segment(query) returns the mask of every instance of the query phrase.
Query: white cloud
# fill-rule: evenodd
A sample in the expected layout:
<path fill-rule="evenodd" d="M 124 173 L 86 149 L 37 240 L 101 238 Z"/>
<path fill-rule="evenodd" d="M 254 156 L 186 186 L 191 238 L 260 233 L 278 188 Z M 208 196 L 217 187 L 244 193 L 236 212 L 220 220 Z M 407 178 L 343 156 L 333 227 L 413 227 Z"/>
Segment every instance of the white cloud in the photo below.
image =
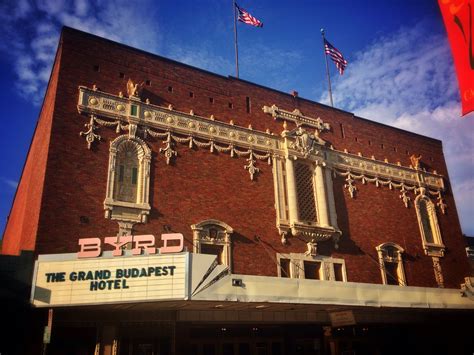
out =
<path fill-rule="evenodd" d="M 106 2 L 95 0 L 77 0 L 73 1 L 53 0 L 39 0 L 35 2 L 24 1 L 0 3 L 0 30 L 4 36 L 0 44 L 0 51 L 11 57 L 18 79 L 16 87 L 18 93 L 36 104 L 41 102 L 51 69 L 57 47 L 61 26 L 65 25 L 75 28 L 153 52 L 157 52 L 160 41 L 157 24 L 153 22 L 152 17 L 149 13 L 148 1 L 133 2 L 121 0 Z"/>
<path fill-rule="evenodd" d="M 335 78 L 333 87 L 335 106 L 353 112 L 357 115 L 410 131 L 442 140 L 449 172 L 464 233 L 474 235 L 474 222 L 472 222 L 474 194 L 474 142 L 473 138 L 474 126 L 474 114 L 461 119 L 458 89 L 449 47 L 444 35 L 433 33 L 429 23 L 423 22 L 412 28 L 403 28 L 395 34 L 380 38 L 355 56 L 350 62 L 343 76 Z M 325 94 L 320 100 L 328 104 L 328 99 Z"/>

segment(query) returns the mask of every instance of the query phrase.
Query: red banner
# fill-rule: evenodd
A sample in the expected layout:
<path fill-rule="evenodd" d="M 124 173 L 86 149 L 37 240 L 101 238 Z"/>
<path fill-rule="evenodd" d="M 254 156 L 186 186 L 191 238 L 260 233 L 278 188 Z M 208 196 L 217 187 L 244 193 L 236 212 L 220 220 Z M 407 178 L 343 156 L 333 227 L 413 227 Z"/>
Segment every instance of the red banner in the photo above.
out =
<path fill-rule="evenodd" d="M 474 73 L 473 24 L 474 19 L 473 12 L 474 0 L 438 0 L 443 17 L 454 59 L 458 80 L 462 105 L 462 115 L 466 115 L 470 112 L 474 111 Z"/>

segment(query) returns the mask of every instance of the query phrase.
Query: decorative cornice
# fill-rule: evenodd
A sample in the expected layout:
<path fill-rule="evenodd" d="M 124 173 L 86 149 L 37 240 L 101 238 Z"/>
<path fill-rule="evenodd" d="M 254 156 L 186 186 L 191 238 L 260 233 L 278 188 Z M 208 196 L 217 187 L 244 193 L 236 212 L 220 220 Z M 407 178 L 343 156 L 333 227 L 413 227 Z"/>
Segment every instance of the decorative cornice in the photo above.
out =
<path fill-rule="evenodd" d="M 335 168 L 344 171 L 350 171 L 353 175 L 357 174 L 367 177 L 376 177 L 380 179 L 389 180 L 415 186 L 427 186 L 437 191 L 444 190 L 444 182 L 442 176 L 436 174 L 401 166 L 364 157 L 334 150 L 328 150 L 328 159 Z"/>
<path fill-rule="evenodd" d="M 174 110 L 171 106 L 167 108 L 156 106 L 148 103 L 117 96 L 80 86 L 79 93 L 78 112 L 83 113 L 96 114 L 110 119 L 123 121 L 186 135 L 190 135 L 196 138 L 209 139 L 224 143 L 233 143 L 245 148 L 251 148 L 258 151 L 279 151 L 279 137 L 266 132 L 254 131 L 253 129 L 236 126 L 231 123 L 217 122 L 212 118 L 207 118 L 195 115 L 192 111 L 188 114 Z"/>
<path fill-rule="evenodd" d="M 313 139 L 318 148 L 312 151 L 300 152 L 295 137 L 286 136 L 282 137 L 270 133 L 253 130 L 251 126 L 247 128 L 234 125 L 232 121 L 228 123 L 213 120 L 213 116 L 208 118 L 195 115 L 192 110 L 189 114 L 174 110 L 171 105 L 167 108 L 154 105 L 147 102 L 101 92 L 95 86 L 91 89 L 79 86 L 78 112 L 91 115 L 91 121 L 88 125 L 89 131 L 83 133 L 89 146 L 95 139 L 87 139 L 97 128 L 94 122 L 102 126 L 115 127 L 117 134 L 126 129 L 130 135 L 141 134 L 163 139 L 165 144 L 161 151 L 169 162 L 177 153 L 174 142 L 204 148 L 247 158 L 247 163 L 244 167 L 253 179 L 259 170 L 255 165 L 257 159 L 270 161 L 271 158 L 280 157 L 306 158 L 324 164 L 335 171 L 352 174 L 348 178 L 384 184 L 402 183 L 409 190 L 421 186 L 431 189 L 430 193 L 434 195 L 444 190 L 443 177 L 436 174 L 414 169 L 327 148 L 321 140 Z M 321 120 L 305 116 L 298 110 L 291 112 L 280 109 L 274 105 L 263 110 L 276 118 L 293 121 L 299 126 L 304 125 L 312 127 L 317 133 L 330 129 L 329 125 Z M 355 190 L 353 182 L 347 181 L 353 198 Z M 438 200 L 443 211 L 445 207 L 443 200 Z M 406 206 L 408 202 L 405 195 L 402 199 Z M 290 144 L 285 144 L 285 140 L 295 140 Z M 99 119 L 99 116 L 110 120 Z"/>
<path fill-rule="evenodd" d="M 291 112 L 279 108 L 275 105 L 270 106 L 263 106 L 262 109 L 265 113 L 271 114 L 274 119 L 281 119 L 294 122 L 298 126 L 303 124 L 310 127 L 314 128 L 318 131 L 321 132 L 330 130 L 330 126 L 328 123 L 324 123 L 320 118 L 314 118 L 305 116 L 297 109 Z"/>

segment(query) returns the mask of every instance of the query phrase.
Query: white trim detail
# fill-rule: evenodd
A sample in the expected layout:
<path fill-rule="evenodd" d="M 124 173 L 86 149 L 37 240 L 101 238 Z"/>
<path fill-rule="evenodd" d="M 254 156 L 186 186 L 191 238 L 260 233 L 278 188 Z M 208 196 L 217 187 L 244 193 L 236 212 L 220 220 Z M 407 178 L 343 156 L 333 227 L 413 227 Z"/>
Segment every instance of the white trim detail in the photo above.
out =
<path fill-rule="evenodd" d="M 190 226 L 193 232 L 193 253 L 201 253 L 201 249 L 202 245 L 214 245 L 222 247 L 222 263 L 228 267 L 231 272 L 232 268 L 232 245 L 231 236 L 233 233 L 233 228 L 224 222 L 212 219 L 209 219 Z M 215 229 L 215 236 L 210 232 Z"/>
<path fill-rule="evenodd" d="M 426 189 L 421 186 L 419 195 L 415 198 L 415 207 L 424 251 L 426 255 L 434 257 L 443 257 L 444 255 L 445 247 L 443 243 L 436 213 L 435 206 L 431 201 L 426 194 Z M 422 203 L 426 204 L 426 210 L 423 214 L 422 207 Z"/>
<path fill-rule="evenodd" d="M 347 282 L 347 276 L 345 264 L 345 260 L 343 259 L 320 255 L 316 256 L 312 256 L 307 254 L 293 253 L 277 253 L 277 261 L 278 267 L 277 271 L 278 277 L 287 277 L 292 278 L 305 279 L 305 263 L 319 263 L 318 273 L 318 277 L 314 278 L 314 280 Z M 289 266 L 290 275 L 282 275 L 282 260 L 289 260 Z M 342 280 L 336 280 L 336 275 L 334 265 L 341 265 L 341 272 Z"/>
<path fill-rule="evenodd" d="M 388 275 L 389 276 L 396 277 L 396 280 L 400 286 L 406 286 L 406 280 L 404 271 L 402 254 L 404 253 L 404 249 L 398 245 L 389 241 L 388 243 L 383 243 L 376 247 L 378 253 L 380 269 L 381 271 L 382 281 L 384 285 L 389 285 L 388 281 L 387 272 L 386 263 L 392 263 L 397 264 L 396 275 Z"/>
<path fill-rule="evenodd" d="M 105 217 L 115 220 L 134 223 L 146 223 L 151 208 L 149 204 L 149 188 L 150 172 L 151 150 L 144 141 L 137 137 L 131 137 L 128 135 L 121 135 L 111 142 L 110 148 L 106 197 L 104 201 Z M 133 144 L 135 148 L 139 164 L 137 175 L 136 202 L 131 202 L 120 201 L 115 198 L 114 194 L 117 170 L 117 154 L 123 144 Z"/>

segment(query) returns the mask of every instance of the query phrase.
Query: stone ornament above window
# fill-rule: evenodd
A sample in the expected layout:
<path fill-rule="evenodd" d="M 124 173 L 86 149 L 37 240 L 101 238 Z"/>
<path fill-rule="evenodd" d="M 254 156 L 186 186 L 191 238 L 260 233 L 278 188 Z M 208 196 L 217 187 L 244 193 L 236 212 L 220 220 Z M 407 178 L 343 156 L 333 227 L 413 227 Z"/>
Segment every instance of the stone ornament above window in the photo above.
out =
<path fill-rule="evenodd" d="M 403 257 L 404 249 L 397 244 L 391 242 L 387 242 L 376 247 L 378 255 L 382 279 L 382 283 L 388 285 L 394 285 L 407 286 L 406 281 L 403 263 Z"/>
<path fill-rule="evenodd" d="M 232 269 L 232 261 L 231 257 L 232 253 L 232 244 L 231 237 L 234 229 L 224 222 L 212 219 L 209 219 L 190 226 L 193 232 L 193 252 L 198 253 L 213 254 L 217 256 L 219 263 L 227 266 L 231 272 Z"/>

